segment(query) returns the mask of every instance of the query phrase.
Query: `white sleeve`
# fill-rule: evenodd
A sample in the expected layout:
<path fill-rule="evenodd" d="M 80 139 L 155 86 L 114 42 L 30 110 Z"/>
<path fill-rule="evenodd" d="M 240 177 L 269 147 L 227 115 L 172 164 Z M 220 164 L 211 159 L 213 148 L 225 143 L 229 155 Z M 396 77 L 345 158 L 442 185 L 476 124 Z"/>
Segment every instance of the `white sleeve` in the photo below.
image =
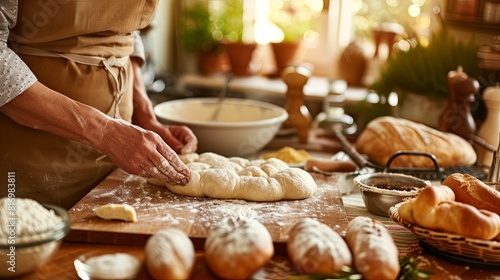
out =
<path fill-rule="evenodd" d="M 0 106 L 2 106 L 20 94 L 38 80 L 33 73 L 17 54 L 12 51 L 7 45 L 10 29 L 16 24 L 18 8 L 17 0 L 0 0 Z"/>
<path fill-rule="evenodd" d="M 141 59 L 143 64 L 146 60 L 145 48 L 143 43 L 142 38 L 140 35 L 140 31 L 135 31 L 134 33 L 133 31 L 134 45 L 134 52 L 130 55 L 133 57 L 137 57 Z"/>

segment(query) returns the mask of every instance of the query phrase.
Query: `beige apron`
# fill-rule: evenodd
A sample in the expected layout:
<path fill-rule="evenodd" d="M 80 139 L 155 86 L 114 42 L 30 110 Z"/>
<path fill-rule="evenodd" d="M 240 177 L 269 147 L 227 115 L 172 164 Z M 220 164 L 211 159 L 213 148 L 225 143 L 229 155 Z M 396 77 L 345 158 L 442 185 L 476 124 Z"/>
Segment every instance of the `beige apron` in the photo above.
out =
<path fill-rule="evenodd" d="M 36 1 L 20 0 L 17 25 L 11 32 L 12 49 L 18 50 L 20 56 L 32 70 L 41 83 L 75 100 L 92 106 L 113 117 L 130 121 L 132 113 L 132 91 L 133 73 L 128 57 L 133 52 L 133 40 L 131 32 L 146 27 L 152 18 L 158 0 L 136 0 L 132 1 L 112 0 L 82 0 L 78 1 L 60 0 Z M 15 174 L 15 197 L 30 197 L 40 202 L 60 205 L 69 209 L 116 167 L 107 158 L 97 161 L 102 156 L 100 152 L 86 145 L 64 139 L 41 131 L 18 125 L 0 112 L 0 126 L 2 130 L 0 141 L 0 174 L 6 182 L 8 174 Z M 7 188 L 0 188 L 1 196 L 7 196 Z"/>

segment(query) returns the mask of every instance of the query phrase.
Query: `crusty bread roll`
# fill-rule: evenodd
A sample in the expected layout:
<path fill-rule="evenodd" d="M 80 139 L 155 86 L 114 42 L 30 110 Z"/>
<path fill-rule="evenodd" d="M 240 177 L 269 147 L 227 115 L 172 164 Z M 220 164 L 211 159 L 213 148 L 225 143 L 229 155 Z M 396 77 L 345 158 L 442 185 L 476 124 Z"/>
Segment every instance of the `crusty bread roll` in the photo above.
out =
<path fill-rule="evenodd" d="M 192 196 L 205 196 L 213 198 L 228 199 L 241 199 L 253 201 L 271 201 L 300 199 L 304 199 L 312 196 L 317 191 L 317 186 L 314 180 L 310 174 L 302 169 L 298 168 L 291 168 L 285 163 L 279 159 L 273 158 L 266 160 L 255 160 L 251 161 L 235 157 L 231 158 L 227 158 L 217 154 L 208 152 L 195 156 L 192 154 L 181 157 L 191 171 L 190 180 L 185 186 L 165 184 L 165 186 L 171 191 L 177 194 Z"/>
<path fill-rule="evenodd" d="M 145 267 L 151 278 L 156 279 L 189 279 L 192 272 L 195 260 L 195 250 L 193 245 L 187 234 L 180 230 L 175 228 L 167 228 L 158 231 L 149 238 L 145 246 Z"/>
<path fill-rule="evenodd" d="M 345 238 L 353 256 L 355 269 L 363 276 L 363 279 L 371 280 L 388 279 L 397 279 L 400 271 L 399 258 L 399 252 L 390 233 L 384 225 L 380 222 L 364 216 L 356 216 L 348 225 Z"/>
<path fill-rule="evenodd" d="M 442 184 L 447 186 L 452 189 L 455 194 L 455 201 L 462 202 L 471 205 L 479 209 L 488 210 L 497 214 L 500 215 L 500 192 L 493 188 L 487 185 L 483 182 L 475 177 L 468 174 L 455 173 L 450 175 L 444 180 Z"/>
<path fill-rule="evenodd" d="M 204 247 L 205 251 L 206 262 L 210 270 L 219 277 L 225 279 L 247 279 L 262 267 L 270 260 L 274 253 L 274 249 L 272 239 L 270 234 L 266 227 L 256 220 L 250 219 L 238 219 L 230 217 L 222 220 L 211 228 L 206 239 Z"/>
<path fill-rule="evenodd" d="M 299 272 L 305 274 L 322 274 L 326 275 L 340 272 L 342 266 L 347 266 L 352 267 L 352 255 L 345 241 L 338 233 L 328 226 L 316 220 L 309 218 L 305 218 L 298 223 L 291 229 L 287 243 L 287 251 L 290 261 Z"/>
<path fill-rule="evenodd" d="M 390 157 L 399 151 L 407 151 L 424 152 L 434 155 L 440 167 L 446 168 L 456 166 L 473 165 L 476 161 L 476 154 L 471 144 L 462 138 L 454 134 L 439 131 L 425 125 L 404 119 L 387 116 L 380 117 L 369 122 L 360 134 L 356 141 L 356 148 L 360 154 L 366 154 L 371 161 L 380 165 L 385 166 Z M 434 164 L 429 158 L 422 156 L 399 156 L 391 163 L 391 167 L 433 168 Z"/>
<path fill-rule="evenodd" d="M 417 197 L 401 205 L 398 210 L 398 213 L 402 219 L 411 223 L 416 224 L 424 228 L 441 231 L 484 240 L 489 240 L 495 238 L 500 232 L 500 216 L 495 213 L 485 210 L 480 210 L 468 204 L 454 201 L 455 195 L 449 187 L 442 185 L 438 186 L 428 186 L 422 189 Z"/>

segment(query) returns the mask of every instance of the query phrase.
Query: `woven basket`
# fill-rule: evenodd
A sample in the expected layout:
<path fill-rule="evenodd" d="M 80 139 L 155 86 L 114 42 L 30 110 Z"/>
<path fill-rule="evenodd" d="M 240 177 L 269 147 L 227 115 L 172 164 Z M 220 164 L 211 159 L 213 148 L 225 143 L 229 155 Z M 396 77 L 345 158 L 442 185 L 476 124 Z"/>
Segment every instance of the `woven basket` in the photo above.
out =
<path fill-rule="evenodd" d="M 439 232 L 423 228 L 417 225 L 409 223 L 403 220 L 399 215 L 398 210 L 401 205 L 407 202 L 401 202 L 390 208 L 389 213 L 390 218 L 397 223 L 405 227 L 414 233 L 419 239 L 437 250 L 445 253 L 472 259 L 471 261 L 478 261 L 496 263 L 500 266 L 500 242 L 483 240 L 465 237 L 460 235 Z"/>

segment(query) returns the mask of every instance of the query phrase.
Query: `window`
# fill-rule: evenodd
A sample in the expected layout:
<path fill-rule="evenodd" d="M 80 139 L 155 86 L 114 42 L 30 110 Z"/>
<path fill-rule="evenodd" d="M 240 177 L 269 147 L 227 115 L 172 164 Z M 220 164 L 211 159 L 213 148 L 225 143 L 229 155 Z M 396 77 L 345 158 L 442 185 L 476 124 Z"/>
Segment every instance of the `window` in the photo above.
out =
<path fill-rule="evenodd" d="M 209 10 L 213 14 L 214 18 L 221 15 L 225 5 L 239 5 L 243 6 L 242 19 L 243 26 L 242 35 L 243 40 L 253 40 L 260 44 L 253 57 L 261 64 L 264 72 L 275 64 L 268 43 L 282 40 L 295 32 L 301 32 L 302 43 L 296 57 L 299 62 L 311 65 L 315 75 L 331 78 L 337 78 L 337 62 L 344 48 L 355 39 L 363 40 L 363 46 L 368 56 L 373 55 L 375 45 L 373 31 L 387 24 L 397 24 L 404 30 L 405 36 L 417 37 L 424 42 L 429 34 L 432 17 L 432 5 L 430 0 L 204 0 Z M 218 39 L 225 35 L 219 30 L 213 34 Z"/>

